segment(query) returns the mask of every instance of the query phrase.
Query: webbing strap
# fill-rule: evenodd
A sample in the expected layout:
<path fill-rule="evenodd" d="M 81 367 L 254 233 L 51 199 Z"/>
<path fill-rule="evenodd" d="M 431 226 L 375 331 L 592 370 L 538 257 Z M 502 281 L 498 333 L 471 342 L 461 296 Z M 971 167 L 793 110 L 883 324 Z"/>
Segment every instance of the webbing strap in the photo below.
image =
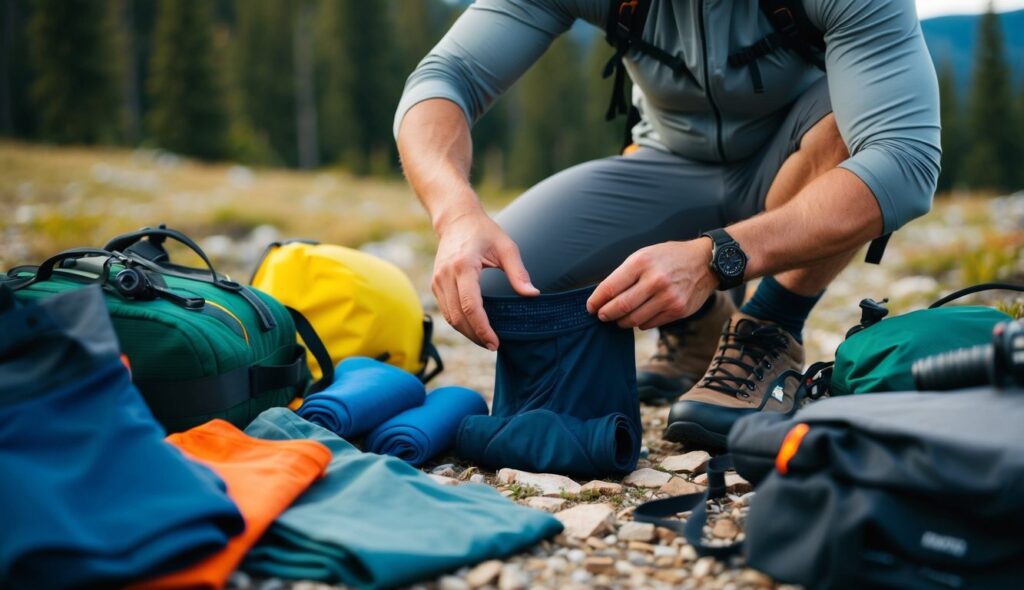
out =
<path fill-rule="evenodd" d="M 880 264 L 885 251 L 892 234 L 890 233 L 877 238 L 870 243 L 865 258 L 865 262 L 871 264 Z"/>
<path fill-rule="evenodd" d="M 308 390 L 310 394 L 321 391 L 330 385 L 334 379 L 334 367 L 332 359 L 326 347 L 313 327 L 301 312 L 290 307 L 286 307 L 294 322 L 296 330 L 304 342 L 306 347 L 317 363 L 321 370 L 322 376 L 320 380 L 310 386 Z M 300 391 L 296 395 L 301 396 L 308 392 Z"/>

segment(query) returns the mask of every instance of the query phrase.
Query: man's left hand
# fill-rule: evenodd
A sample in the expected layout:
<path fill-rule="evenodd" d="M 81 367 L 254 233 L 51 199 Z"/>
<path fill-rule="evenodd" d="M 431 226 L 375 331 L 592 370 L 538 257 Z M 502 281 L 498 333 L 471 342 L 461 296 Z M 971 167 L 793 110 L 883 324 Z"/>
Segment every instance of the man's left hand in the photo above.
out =
<path fill-rule="evenodd" d="M 614 321 L 622 328 L 638 327 L 645 330 L 687 317 L 697 311 L 717 287 L 718 281 L 710 269 L 712 244 L 709 239 L 700 238 L 685 242 L 667 242 L 640 249 L 629 257 L 597 287 L 587 302 L 587 310 L 603 321 Z"/>

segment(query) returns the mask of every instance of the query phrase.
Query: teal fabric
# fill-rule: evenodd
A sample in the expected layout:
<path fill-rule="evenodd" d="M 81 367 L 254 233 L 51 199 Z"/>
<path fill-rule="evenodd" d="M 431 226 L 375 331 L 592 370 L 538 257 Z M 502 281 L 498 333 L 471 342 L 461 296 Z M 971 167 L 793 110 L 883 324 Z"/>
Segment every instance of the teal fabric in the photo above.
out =
<path fill-rule="evenodd" d="M 334 455 L 325 475 L 273 524 L 243 562 L 243 569 L 254 574 L 293 579 L 307 579 L 362 588 L 388 588 L 412 583 L 481 561 L 513 554 L 561 531 L 562 525 L 549 514 L 516 505 L 488 486 L 470 483 L 453 487 L 438 485 L 430 477 L 397 458 L 363 453 L 331 432 L 306 421 L 286 409 L 276 408 L 262 413 L 246 430 L 247 435 L 270 440 L 311 439 L 325 444 Z"/>
<path fill-rule="evenodd" d="M 886 319 L 854 334 L 838 347 L 831 383 L 832 395 L 843 395 L 882 392 L 911 391 L 915 389 L 912 373 L 913 362 L 921 358 L 957 349 L 991 342 L 995 324 L 1011 320 L 1009 316 L 990 307 L 958 306 L 920 310 Z"/>

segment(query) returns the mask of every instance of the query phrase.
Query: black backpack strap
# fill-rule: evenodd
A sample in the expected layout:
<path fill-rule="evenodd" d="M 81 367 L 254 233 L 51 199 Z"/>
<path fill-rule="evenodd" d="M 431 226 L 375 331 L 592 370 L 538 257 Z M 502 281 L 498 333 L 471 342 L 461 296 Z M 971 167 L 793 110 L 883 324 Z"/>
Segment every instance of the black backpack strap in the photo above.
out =
<path fill-rule="evenodd" d="M 310 386 L 306 393 L 315 393 L 321 391 L 330 385 L 334 379 L 334 367 L 333 362 L 327 349 L 313 327 L 300 311 L 287 306 L 286 307 L 294 322 L 296 330 L 301 337 L 306 347 L 317 363 L 321 370 L 322 375 L 320 380 Z"/>
<path fill-rule="evenodd" d="M 760 10 L 773 26 L 773 32 L 754 43 L 738 50 L 729 56 L 728 61 L 729 65 L 735 67 L 749 67 L 754 92 L 759 94 L 765 92 L 760 70 L 757 62 L 762 58 L 780 49 L 790 49 L 796 52 L 807 62 L 824 71 L 825 65 L 821 55 L 825 48 L 824 35 L 808 18 L 802 0 L 759 0 Z"/>
<path fill-rule="evenodd" d="M 873 240 L 869 246 L 865 258 L 865 262 L 871 264 L 880 264 L 886 248 L 892 235 L 891 232 Z"/>
<path fill-rule="evenodd" d="M 688 541 L 700 556 L 710 556 L 719 559 L 730 557 L 738 554 L 742 548 L 742 542 L 721 546 L 707 545 L 703 539 L 703 532 L 708 520 L 707 501 L 726 497 L 725 472 L 733 468 L 733 461 L 731 455 L 722 455 L 712 458 L 707 466 L 708 486 L 706 492 L 677 496 L 646 502 L 638 506 L 633 513 L 633 521 L 648 523 L 671 530 Z M 693 511 L 685 523 L 674 518 L 678 513 Z"/>
<path fill-rule="evenodd" d="M 1020 292 L 1024 292 L 1024 285 L 1009 283 L 983 283 L 962 289 L 949 294 L 939 299 L 929 306 L 929 309 L 934 309 L 956 300 L 975 293 L 993 290 L 1003 290 Z"/>
<path fill-rule="evenodd" d="M 417 376 L 418 376 L 423 383 L 427 383 L 439 374 L 444 370 L 444 364 L 438 350 L 432 341 L 433 331 L 433 322 L 431 316 L 425 315 L 423 320 L 424 336 L 420 360 L 423 364 L 423 368 Z M 432 360 L 434 365 L 432 369 L 428 372 L 428 366 Z"/>

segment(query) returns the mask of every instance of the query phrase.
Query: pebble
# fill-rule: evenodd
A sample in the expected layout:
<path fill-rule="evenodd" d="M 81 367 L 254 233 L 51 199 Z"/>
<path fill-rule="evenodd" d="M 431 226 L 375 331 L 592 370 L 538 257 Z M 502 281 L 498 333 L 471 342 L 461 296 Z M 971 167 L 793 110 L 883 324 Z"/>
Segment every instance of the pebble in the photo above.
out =
<path fill-rule="evenodd" d="M 579 549 L 572 549 L 567 553 L 567 557 L 570 562 L 575 564 L 579 564 L 583 562 L 587 556 L 583 550 Z"/>
<path fill-rule="evenodd" d="M 665 557 L 676 557 L 678 553 L 675 548 L 669 546 L 661 545 L 657 545 L 653 547 L 653 553 L 656 558 Z"/>
<path fill-rule="evenodd" d="M 744 568 L 739 576 L 739 581 L 757 587 L 768 588 L 772 587 L 773 583 L 769 577 L 759 571 L 749 568 Z"/>
<path fill-rule="evenodd" d="M 515 564 L 507 564 L 501 568 L 501 570 L 498 581 L 498 586 L 499 590 L 520 590 L 524 589 L 529 585 L 530 581 L 529 577 L 521 567 Z"/>
<path fill-rule="evenodd" d="M 698 559 L 698 555 L 694 547 L 689 544 L 685 544 L 680 551 L 680 556 L 686 561 L 693 561 Z"/>
<path fill-rule="evenodd" d="M 239 570 L 232 573 L 227 583 L 227 588 L 234 590 L 251 590 L 253 585 L 251 577 L 247 574 Z"/>
<path fill-rule="evenodd" d="M 453 478 L 457 476 L 454 464 L 445 464 L 434 468 L 431 472 L 433 474 Z"/>
<path fill-rule="evenodd" d="M 450 575 L 441 577 L 438 583 L 438 590 L 470 590 L 470 585 L 465 580 L 459 577 Z"/>
<path fill-rule="evenodd" d="M 642 446 L 640 452 L 640 456 L 639 454 L 640 459 L 646 459 L 648 458 L 650 453 L 650 449 L 646 446 Z"/>
<path fill-rule="evenodd" d="M 727 491 L 739 494 L 744 494 L 752 490 L 751 484 L 734 471 L 726 472 L 724 477 Z M 696 476 L 693 481 L 698 484 L 703 486 L 707 486 L 707 473 Z"/>
<path fill-rule="evenodd" d="M 697 578 L 701 578 L 709 576 L 713 572 L 715 561 L 713 557 L 701 557 L 695 564 L 692 569 L 692 575 Z"/>
<path fill-rule="evenodd" d="M 554 514 L 556 518 L 563 524 L 565 535 L 582 539 L 610 531 L 614 525 L 614 511 L 610 505 L 602 503 L 600 504 L 581 504 Z"/>
<path fill-rule="evenodd" d="M 444 486 L 457 486 L 460 482 L 456 479 L 452 477 L 441 475 L 431 473 L 427 475 L 437 483 Z"/>
<path fill-rule="evenodd" d="M 721 518 L 715 522 L 712 528 L 711 534 L 715 537 L 722 539 L 731 540 L 735 538 L 739 533 L 739 528 L 733 520 L 729 518 Z"/>
<path fill-rule="evenodd" d="M 612 534 L 607 536 L 602 541 L 608 545 L 614 545 L 618 542 L 618 538 L 616 535 Z"/>
<path fill-rule="evenodd" d="M 573 494 L 579 494 L 581 487 L 578 483 L 568 477 L 556 474 L 540 474 L 505 468 L 497 472 L 497 482 L 504 484 L 517 483 L 521 485 L 534 487 L 540 490 L 542 496 L 559 497 L 564 493 Z"/>
<path fill-rule="evenodd" d="M 659 488 L 659 492 L 674 496 L 705 492 L 706 488 L 678 477 L 672 477 L 669 481 Z"/>
<path fill-rule="evenodd" d="M 624 488 L 621 484 L 597 480 L 593 480 L 581 486 L 581 493 L 591 492 L 595 492 L 601 495 L 615 495 L 621 493 Z"/>
<path fill-rule="evenodd" d="M 499 560 L 489 560 L 478 565 L 468 572 L 465 578 L 466 583 L 472 588 L 478 588 L 489 584 L 498 577 L 502 569 L 502 562 Z"/>
<path fill-rule="evenodd" d="M 554 572 L 564 572 L 569 566 L 568 561 L 564 557 L 556 556 L 548 559 L 546 563 L 546 568 Z M 585 558 L 585 553 L 583 558 L 582 556 L 580 561 Z"/>
<path fill-rule="evenodd" d="M 615 572 L 615 559 L 611 557 L 602 557 L 595 556 L 586 558 L 583 564 L 586 571 L 595 574 L 607 574 Z"/>
<path fill-rule="evenodd" d="M 484 475 L 479 473 L 476 473 L 470 476 L 469 481 L 473 483 L 486 483 L 486 479 Z"/>
<path fill-rule="evenodd" d="M 634 522 L 627 522 L 618 530 L 618 539 L 625 541 L 636 541 L 647 542 L 655 539 L 655 529 L 654 524 Z"/>
<path fill-rule="evenodd" d="M 270 578 L 265 580 L 258 585 L 258 590 L 286 590 L 287 586 L 281 579 L 277 578 Z"/>
<path fill-rule="evenodd" d="M 630 485 L 647 488 L 658 488 L 669 482 L 672 476 L 668 473 L 649 468 L 641 468 L 628 475 L 623 481 L 625 484 Z"/>
<path fill-rule="evenodd" d="M 540 496 L 536 496 L 525 499 L 525 504 L 530 507 L 549 513 L 555 513 L 561 510 L 567 504 L 567 500 L 559 498 Z"/>
<path fill-rule="evenodd" d="M 668 457 L 661 462 L 661 467 L 673 472 L 702 473 L 705 469 L 707 464 L 711 458 L 710 454 L 704 451 L 693 451 L 680 455 L 676 455 Z"/>
<path fill-rule="evenodd" d="M 570 577 L 571 581 L 575 584 L 583 585 L 587 585 L 590 581 L 592 576 L 588 571 L 581 569 L 573 572 Z"/>

